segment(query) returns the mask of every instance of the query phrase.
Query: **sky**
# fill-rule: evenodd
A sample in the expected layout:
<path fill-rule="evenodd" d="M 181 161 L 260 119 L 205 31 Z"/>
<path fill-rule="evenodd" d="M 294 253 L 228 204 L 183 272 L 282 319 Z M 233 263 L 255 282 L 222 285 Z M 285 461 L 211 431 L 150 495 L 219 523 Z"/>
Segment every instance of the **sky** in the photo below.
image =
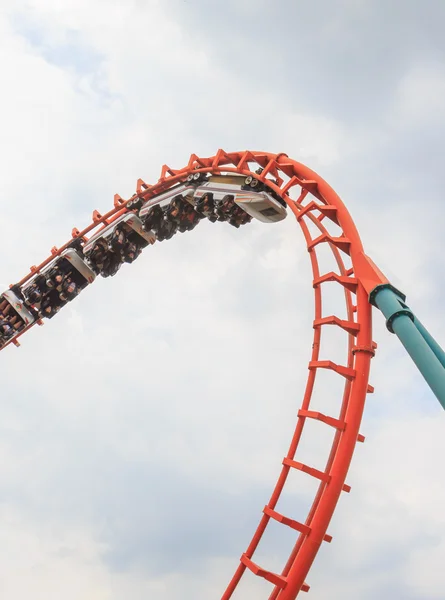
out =
<path fill-rule="evenodd" d="M 3 352 L 0 433 L 0 596 L 6 600 L 146 600 L 206 600 L 221 596 L 251 538 L 272 491 L 294 427 L 305 384 L 312 337 L 313 304 L 310 266 L 302 234 L 291 217 L 279 224 L 253 223 L 240 230 L 211 222 L 149 249 L 131 266 L 125 265 L 116 277 L 98 281 L 53 319 L 22 338 L 22 348 L 9 347 Z M 394 284 L 406 293 L 409 305 L 441 344 L 445 345 L 443 234 L 444 229 L 445 81 L 444 3 L 440 0 L 420 4 L 414 0 L 315 0 L 308 2 L 228 0 L 223 5 L 196 0 L 64 0 L 5 0 L 0 7 L 0 118 L 1 286 L 6 289 L 69 237 L 72 228 L 88 225 L 93 210 L 109 210 L 115 193 L 130 198 L 139 178 L 156 183 L 162 164 L 183 168 L 191 153 L 211 157 L 218 149 L 284 152 L 318 172 L 339 193 L 357 223 L 366 251 Z M 373 313 L 378 348 L 369 379 L 376 393 L 369 395 L 361 429 L 367 440 L 357 448 L 347 480 L 353 490 L 341 498 L 329 530 L 334 541 L 323 546 L 308 578 L 313 600 L 444 599 L 445 487 L 443 469 L 445 414 L 395 337 L 386 330 L 382 314 Z M 274 522 L 254 559 L 266 568 L 281 570 L 296 538 Z M 282 503 L 290 517 L 304 520 L 312 489 L 294 474 Z M 315 426 L 301 446 L 304 459 L 320 465 L 331 440 Z M 270 585 L 248 574 L 235 599 L 267 598 Z M 320 403 L 332 389 L 327 378 L 318 389 Z M 339 350 L 334 333 L 327 346 Z"/>

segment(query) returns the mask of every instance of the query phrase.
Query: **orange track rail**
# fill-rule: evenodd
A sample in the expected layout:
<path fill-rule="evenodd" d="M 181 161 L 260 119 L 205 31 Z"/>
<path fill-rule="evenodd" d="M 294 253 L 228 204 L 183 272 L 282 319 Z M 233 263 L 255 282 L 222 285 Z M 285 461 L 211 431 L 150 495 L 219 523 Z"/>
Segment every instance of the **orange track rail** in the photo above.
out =
<path fill-rule="evenodd" d="M 150 186 L 138 179 L 136 191 L 137 195 L 147 200 L 183 180 L 193 171 L 217 173 L 231 172 L 254 176 L 261 181 L 267 179 L 267 184 L 285 200 L 303 231 L 312 266 L 315 303 L 313 344 L 306 387 L 293 436 L 277 482 L 254 536 L 241 558 L 237 569 L 220 600 L 230 600 L 246 569 L 268 581 L 273 585 L 268 600 L 294 600 L 301 591 L 305 592 L 310 589 L 305 580 L 321 544 L 332 541 L 327 530 L 341 493 L 351 491 L 345 481 L 356 443 L 365 439 L 359 432 L 366 395 L 374 390 L 368 384 L 370 365 L 376 346 L 372 341 L 371 305 L 368 300 L 370 290 L 388 281 L 364 252 L 358 232 L 348 211 L 333 189 L 313 171 L 285 155 L 250 151 L 229 153 L 219 150 L 215 156 L 203 159 L 192 153 L 186 168 L 175 170 L 164 165 L 157 184 Z M 272 572 L 254 562 L 254 554 L 271 518 L 297 532 L 296 543 L 280 574 Z M 304 522 L 298 522 L 277 512 L 275 509 L 292 468 L 302 471 L 320 482 L 311 507 Z M 336 431 L 328 460 L 323 472 L 298 461 L 298 447 L 307 419 L 315 419 Z M 311 398 L 318 369 L 329 369 L 345 380 L 340 414 L 326 416 L 311 407 Z M 320 343 L 323 329 L 327 326 L 340 327 L 348 337 L 348 348 L 345 364 L 341 365 L 320 358 Z M 347 318 L 342 319 L 335 315 L 324 316 L 322 312 L 322 291 L 326 282 L 335 282 L 344 289 Z M 115 195 L 114 208 L 103 216 L 94 210 L 91 224 L 82 231 L 73 228 L 72 238 L 87 236 L 101 229 L 127 211 L 127 201 Z M 335 272 L 321 273 L 317 256 L 317 246 L 327 243 L 339 269 Z M 20 281 L 20 286 L 47 265 L 68 246 L 71 240 L 61 247 L 52 249 L 50 257 L 37 266 L 31 267 L 29 274 Z M 332 235 L 326 223 L 333 223 L 341 228 L 341 235 Z M 309 221 L 319 229 L 319 236 L 312 238 L 308 225 Z M 264 169 L 260 175 L 254 173 L 258 166 Z"/>

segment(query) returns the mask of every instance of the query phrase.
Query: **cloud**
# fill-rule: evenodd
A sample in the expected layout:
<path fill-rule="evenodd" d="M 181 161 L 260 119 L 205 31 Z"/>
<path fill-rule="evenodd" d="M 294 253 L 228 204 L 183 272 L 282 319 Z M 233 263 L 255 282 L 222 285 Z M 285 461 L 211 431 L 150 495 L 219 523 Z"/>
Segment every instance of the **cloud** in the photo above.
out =
<path fill-rule="evenodd" d="M 248 543 L 269 498 L 292 432 L 304 389 L 312 337 L 313 302 L 309 261 L 301 235 L 291 218 L 279 225 L 251 224 L 242 231 L 209 222 L 150 249 L 113 279 L 99 281 L 54 319 L 24 337 L 21 349 L 9 348 L 1 354 L 4 368 L 0 446 L 1 529 L 6 549 L 0 572 L 5 599 L 60 597 L 61 585 L 67 598 L 206 598 L 220 596 Z M 338 190 L 355 218 L 367 251 L 404 292 L 426 325 L 443 340 L 441 247 L 443 226 L 441 158 L 444 118 L 438 98 L 442 89 L 441 2 L 421 10 L 412 2 L 403 3 L 403 14 L 382 4 L 342 2 L 302 7 L 286 4 L 286 19 L 266 11 L 268 3 L 230 2 L 213 14 L 199 2 L 130 2 L 118 6 L 103 2 L 33 0 L 5 5 L 0 12 L 3 95 L 1 101 L 2 213 L 2 280 L 7 287 L 69 236 L 72 227 L 88 223 L 92 210 L 110 208 L 114 192 L 130 197 L 138 176 L 153 184 L 163 163 L 183 167 L 192 151 L 211 155 L 219 148 L 281 150 L 315 168 Z M 357 450 L 348 479 L 353 493 L 342 498 L 330 530 L 335 540 L 323 548 L 309 577 L 312 597 L 438 599 L 444 586 L 438 567 L 444 539 L 440 510 L 445 492 L 440 476 L 442 412 L 394 336 L 385 331 L 383 316 L 375 314 L 375 337 L 380 344 L 371 375 L 377 391 L 369 397 L 363 427 L 368 442 Z M 280 571 L 296 536 L 275 522 L 257 555 L 260 564 Z M 279 509 L 293 518 L 304 520 L 314 491 L 311 479 L 294 472 Z M 326 427 L 314 422 L 300 448 L 302 460 L 322 468 L 331 438 Z M 338 406 L 342 382 L 323 373 L 313 399 L 327 412 Z M 345 340 L 334 328 L 324 334 L 323 351 L 341 360 Z M 244 598 L 256 598 L 271 585 L 247 575 Z M 340 301 L 332 284 L 324 303 L 325 314 L 336 312 Z"/>
<path fill-rule="evenodd" d="M 105 571 L 97 559 L 101 550 L 99 545 L 92 539 L 88 532 L 63 526 L 46 521 L 43 526 L 25 518 L 19 512 L 3 506 L 1 512 L 2 532 L 1 536 L 2 548 L 7 550 L 2 553 L 2 573 L 0 589 L 4 598 L 21 598 L 31 595 L 37 599 L 58 597 L 62 594 L 71 599 L 81 596 L 87 599 L 94 598 L 106 599 L 111 598 L 112 590 Z M 21 576 L 26 572 L 26 577 Z"/>

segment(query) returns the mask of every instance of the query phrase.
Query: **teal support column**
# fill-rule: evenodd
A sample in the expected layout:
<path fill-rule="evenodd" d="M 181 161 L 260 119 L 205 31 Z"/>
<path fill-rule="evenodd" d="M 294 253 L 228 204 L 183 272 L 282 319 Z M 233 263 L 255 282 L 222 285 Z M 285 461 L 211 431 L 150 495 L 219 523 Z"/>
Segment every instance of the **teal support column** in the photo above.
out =
<path fill-rule="evenodd" d="M 404 303 L 405 297 L 390 285 L 379 285 L 370 294 L 370 302 L 378 307 L 387 319 L 387 327 L 390 332 L 395 333 L 402 343 L 424 378 L 445 410 L 445 355 L 442 349 L 415 317 L 409 307 Z"/>
<path fill-rule="evenodd" d="M 445 352 L 417 318 L 414 315 L 414 323 L 419 331 L 434 353 L 445 369 Z"/>

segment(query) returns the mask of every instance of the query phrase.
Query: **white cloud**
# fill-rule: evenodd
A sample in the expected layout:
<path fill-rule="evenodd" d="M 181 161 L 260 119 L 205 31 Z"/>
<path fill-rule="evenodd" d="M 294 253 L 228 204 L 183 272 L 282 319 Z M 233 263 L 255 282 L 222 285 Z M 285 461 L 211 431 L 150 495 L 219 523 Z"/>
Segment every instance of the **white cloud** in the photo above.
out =
<path fill-rule="evenodd" d="M 311 342 L 312 302 L 309 263 L 300 232 L 290 220 L 271 228 L 255 223 L 241 231 L 203 223 L 197 230 L 151 248 L 131 268 L 126 265 L 115 279 L 99 281 L 46 326 L 24 336 L 22 349 L 8 348 L 1 356 L 4 368 L 0 449 L 1 530 L 3 535 L 2 592 L 7 600 L 60 597 L 60 587 L 68 598 L 210 598 L 221 594 L 253 532 L 285 455 L 304 387 Z M 441 304 L 433 297 L 438 282 L 424 266 L 441 247 L 440 192 L 421 201 L 437 210 L 433 226 L 417 231 L 427 218 L 418 211 L 403 210 L 405 200 L 414 205 L 417 193 L 402 168 L 390 184 L 382 179 L 390 140 L 399 133 L 364 123 L 359 131 L 329 115 L 305 110 L 305 83 L 299 81 L 298 103 L 274 84 L 272 65 L 247 64 L 243 78 L 231 65 L 216 61 L 198 31 L 187 30 L 171 3 L 151 2 L 121 4 L 37 1 L 10 4 L 0 12 L 0 54 L 5 92 L 0 101 L 2 175 L 2 280 L 7 286 L 67 237 L 72 227 L 87 224 L 92 210 L 110 207 L 115 191 L 128 198 L 138 176 L 153 184 L 164 162 L 183 167 L 191 152 L 213 153 L 219 148 L 283 151 L 317 169 L 341 191 L 362 232 L 369 253 L 399 276 L 402 289 L 424 310 L 433 329 L 441 327 Z M 427 575 L 442 551 L 444 536 L 440 511 L 445 492 L 439 473 L 443 416 L 395 339 L 384 330 L 383 318 L 376 314 L 376 336 L 380 345 L 371 376 L 377 392 L 369 398 L 363 429 L 369 440 L 356 455 L 349 478 L 354 492 L 342 499 L 332 529 L 334 544 L 325 546 L 309 579 L 312 597 L 372 598 L 388 587 L 392 597 L 407 597 L 407 588 L 425 598 L 437 598 L 443 587 L 440 574 Z M 396 105 L 404 119 L 418 119 L 426 127 L 432 126 L 421 109 L 426 88 L 435 120 L 443 116 L 434 98 L 441 89 L 434 76 L 412 72 L 388 107 L 388 116 Z M 293 481 L 283 506 L 295 518 L 303 518 L 308 498 L 303 478 Z M 315 426 L 302 451 L 306 461 L 320 462 L 328 436 Z M 276 532 L 261 557 L 274 568 L 285 562 L 285 536 Z M 329 407 L 329 380 L 317 388 L 318 400 Z M 289 74 L 298 73 L 292 53 L 282 60 Z M 338 302 L 331 291 L 324 310 L 333 311 Z M 327 347 L 336 350 L 340 339 L 330 332 Z M 406 549 L 421 539 L 421 551 Z M 244 33 L 256 45 L 255 30 Z M 252 586 L 270 588 L 252 577 Z M 376 188 L 388 199 L 378 202 Z M 253 587 L 244 597 L 257 597 Z"/>
<path fill-rule="evenodd" d="M 101 547 L 91 537 L 88 532 L 47 521 L 43 524 L 30 521 L 12 509 L 5 508 L 1 509 L 1 560 L 0 591 L 3 598 L 23 598 L 31 596 L 37 600 L 54 599 L 63 596 L 71 600 L 78 598 L 108 600 L 115 597 L 107 572 L 100 560 Z"/>
<path fill-rule="evenodd" d="M 441 64 L 421 63 L 412 67 L 400 80 L 395 100 L 394 115 L 396 123 L 403 127 L 423 127 L 428 126 L 432 127 L 445 118 L 443 100 L 445 93 L 445 73 Z"/>

